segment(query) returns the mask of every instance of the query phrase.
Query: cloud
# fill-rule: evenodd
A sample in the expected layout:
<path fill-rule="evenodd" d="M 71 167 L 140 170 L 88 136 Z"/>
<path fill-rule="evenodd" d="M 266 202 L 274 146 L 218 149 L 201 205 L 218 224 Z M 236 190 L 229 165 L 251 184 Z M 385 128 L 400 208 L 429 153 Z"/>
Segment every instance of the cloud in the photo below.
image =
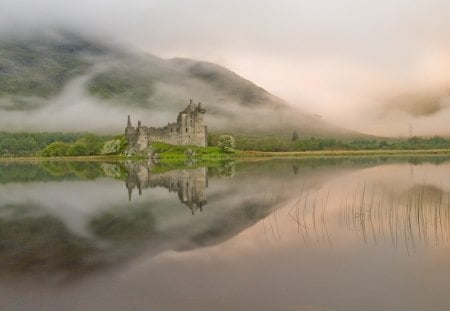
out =
<path fill-rule="evenodd" d="M 429 117 L 439 113 L 446 109 L 450 108 L 450 90 L 434 93 L 415 93 L 403 94 L 396 97 L 390 99 L 385 103 L 384 108 L 385 112 L 389 112 L 393 110 L 397 110 L 405 112 L 414 117 L 422 117 L 427 116 Z"/>

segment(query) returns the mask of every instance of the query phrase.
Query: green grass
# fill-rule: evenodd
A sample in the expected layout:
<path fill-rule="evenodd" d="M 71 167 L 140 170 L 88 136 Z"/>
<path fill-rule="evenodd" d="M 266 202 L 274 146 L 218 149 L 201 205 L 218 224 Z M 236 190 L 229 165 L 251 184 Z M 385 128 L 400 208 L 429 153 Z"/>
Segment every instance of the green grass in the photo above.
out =
<path fill-rule="evenodd" d="M 204 160 L 223 159 L 229 158 L 233 157 L 233 154 L 227 153 L 222 152 L 218 147 L 200 147 L 196 146 L 176 145 L 172 145 L 164 143 L 158 142 L 150 144 L 155 152 L 158 153 L 160 159 L 165 160 L 176 159 L 174 160 L 182 159 L 186 160 L 192 158 Z M 190 157 L 188 153 L 191 150 L 194 154 Z"/>

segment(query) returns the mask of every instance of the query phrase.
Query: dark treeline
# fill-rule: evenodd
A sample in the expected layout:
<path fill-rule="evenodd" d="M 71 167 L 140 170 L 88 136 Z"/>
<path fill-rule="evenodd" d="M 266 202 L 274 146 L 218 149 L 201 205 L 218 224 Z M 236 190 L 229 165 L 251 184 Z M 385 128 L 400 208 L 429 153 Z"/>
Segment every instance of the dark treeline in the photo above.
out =
<path fill-rule="evenodd" d="M 236 149 L 241 150 L 270 151 L 280 152 L 287 151 L 309 151 L 332 150 L 409 150 L 432 149 L 450 149 L 450 139 L 437 136 L 428 138 L 418 137 L 413 137 L 406 139 L 347 139 L 349 140 L 330 138 L 318 138 L 314 137 L 306 138 L 299 138 L 295 131 L 291 137 L 284 137 L 267 136 L 263 137 L 235 136 Z M 209 145 L 216 145 L 219 135 L 214 134 L 210 134 L 208 138 Z"/>
<path fill-rule="evenodd" d="M 40 156 L 57 156 L 66 155 L 70 156 L 87 155 L 92 155 L 99 154 L 103 144 L 112 136 L 102 136 L 85 133 L 49 133 L 45 132 L 41 133 L 11 132 L 0 131 L 0 157 Z M 55 148 L 59 150 L 58 152 L 55 152 Z M 63 154 L 58 154 L 62 150 Z"/>

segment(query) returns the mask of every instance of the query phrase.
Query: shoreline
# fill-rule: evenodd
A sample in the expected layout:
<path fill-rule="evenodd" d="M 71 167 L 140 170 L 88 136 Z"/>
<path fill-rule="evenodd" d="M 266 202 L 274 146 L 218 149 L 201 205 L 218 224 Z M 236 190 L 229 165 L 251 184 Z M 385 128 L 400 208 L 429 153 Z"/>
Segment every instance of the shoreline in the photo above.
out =
<path fill-rule="evenodd" d="M 220 156 L 211 156 L 205 155 L 201 157 L 193 158 L 199 160 L 224 160 L 260 158 L 329 158 L 372 157 L 390 157 L 413 156 L 421 157 L 422 156 L 450 156 L 450 149 L 421 149 L 419 150 L 340 150 L 318 151 L 304 151 L 282 152 L 248 151 L 237 151 L 232 154 L 224 154 Z M 93 161 L 103 162 L 114 161 L 114 162 L 130 160 L 146 160 L 149 158 L 143 157 L 108 156 L 101 155 L 97 156 L 61 157 L 0 157 L 0 162 L 29 161 Z M 169 161 L 188 160 L 188 157 L 179 157 L 165 158 L 155 159 L 162 162 Z"/>
<path fill-rule="evenodd" d="M 397 156 L 450 156 L 450 149 L 429 149 L 407 150 L 397 150 L 329 150 L 325 151 L 321 150 L 317 151 L 304 151 L 282 152 L 247 151 L 243 151 L 245 157 L 264 157 L 279 158 L 293 157 L 297 158 L 308 157 L 320 157 L 324 158 L 343 157 L 357 157 L 380 156 L 390 156 L 388 157 Z"/>

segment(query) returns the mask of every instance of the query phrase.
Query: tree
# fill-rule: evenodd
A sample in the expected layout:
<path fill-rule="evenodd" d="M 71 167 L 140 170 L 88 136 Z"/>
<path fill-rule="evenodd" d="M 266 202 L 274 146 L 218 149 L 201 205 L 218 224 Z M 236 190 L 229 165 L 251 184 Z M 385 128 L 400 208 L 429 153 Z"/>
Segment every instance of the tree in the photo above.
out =
<path fill-rule="evenodd" d="M 71 144 L 67 151 L 66 155 L 71 156 L 85 156 L 89 154 L 89 152 L 88 148 L 86 144 L 79 141 L 75 142 L 76 143 Z"/>
<path fill-rule="evenodd" d="M 296 130 L 293 131 L 291 142 L 292 141 L 294 141 L 299 139 L 299 138 L 298 134 Z"/>
<path fill-rule="evenodd" d="M 67 154 L 68 149 L 70 145 L 67 144 L 62 142 L 54 142 L 47 146 L 42 152 L 43 156 L 47 157 L 58 156 L 66 156 Z"/>
<path fill-rule="evenodd" d="M 104 140 L 102 137 L 91 134 L 87 134 L 77 141 L 82 143 L 86 145 L 87 151 L 87 155 L 94 155 L 98 154 L 103 146 Z"/>
<path fill-rule="evenodd" d="M 17 143 L 16 139 L 15 139 L 11 137 L 4 139 L 1 142 L 0 140 L 0 145 L 1 149 L 5 149 L 8 150 L 9 153 L 15 154 L 17 149 L 16 144 Z"/>
<path fill-rule="evenodd" d="M 388 142 L 385 140 L 383 140 L 378 143 L 378 148 L 380 148 L 387 149 L 388 147 Z"/>
<path fill-rule="evenodd" d="M 218 142 L 218 146 L 222 152 L 230 153 L 234 152 L 235 146 L 235 140 L 233 136 L 227 135 L 221 135 L 219 138 Z"/>

